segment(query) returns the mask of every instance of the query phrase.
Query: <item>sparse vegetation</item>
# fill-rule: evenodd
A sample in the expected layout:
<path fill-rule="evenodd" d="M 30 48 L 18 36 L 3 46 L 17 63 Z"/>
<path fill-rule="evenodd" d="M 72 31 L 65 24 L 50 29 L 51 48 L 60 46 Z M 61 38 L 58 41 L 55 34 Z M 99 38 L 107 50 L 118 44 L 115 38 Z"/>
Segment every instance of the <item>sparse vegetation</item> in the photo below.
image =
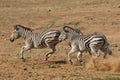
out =
<path fill-rule="evenodd" d="M 69 23 L 64 23 L 64 25 L 72 25 L 77 26 L 81 23 L 78 21 L 73 21 L 75 20 L 68 22 Z"/>
<path fill-rule="evenodd" d="M 109 77 L 105 78 L 104 79 L 102 78 L 92 78 L 92 80 L 120 80 L 120 78 L 116 77 Z"/>
<path fill-rule="evenodd" d="M 0 0 L 0 80 L 54 80 L 120 80 L 120 74 L 119 76 L 120 70 L 120 45 L 119 47 L 120 41 L 120 35 L 119 37 L 120 31 L 120 0 L 67 0 Z M 84 33 L 87 34 L 95 32 L 99 32 L 104 34 L 107 36 L 109 43 L 110 41 L 110 46 L 113 52 L 113 56 L 107 56 L 106 60 L 101 57 L 102 53 L 99 58 L 97 58 L 95 62 L 90 61 L 91 57 L 85 53 L 83 54 L 83 58 L 86 62 L 82 66 L 77 63 L 76 57 L 76 53 L 73 57 L 73 61 L 76 62 L 73 66 L 67 63 L 67 54 L 69 50 L 68 51 L 67 49 L 65 53 L 65 48 L 69 48 L 67 43 L 66 42 L 62 42 L 58 45 L 56 49 L 57 49 L 56 53 L 47 61 L 44 61 L 44 58 L 45 54 L 43 54 L 49 50 L 45 49 L 40 49 L 38 50 L 34 49 L 25 53 L 28 54 L 24 56 L 28 59 L 24 62 L 21 62 L 19 58 L 19 54 L 20 48 L 24 44 L 23 40 L 19 39 L 12 43 L 9 42 L 9 37 L 12 30 L 13 32 L 13 25 L 17 25 L 15 24 L 20 24 L 28 27 L 31 28 L 35 31 L 39 31 L 50 28 L 60 29 L 61 30 L 64 25 L 68 25 L 80 30 Z M 118 75 L 115 74 L 118 73 Z"/>

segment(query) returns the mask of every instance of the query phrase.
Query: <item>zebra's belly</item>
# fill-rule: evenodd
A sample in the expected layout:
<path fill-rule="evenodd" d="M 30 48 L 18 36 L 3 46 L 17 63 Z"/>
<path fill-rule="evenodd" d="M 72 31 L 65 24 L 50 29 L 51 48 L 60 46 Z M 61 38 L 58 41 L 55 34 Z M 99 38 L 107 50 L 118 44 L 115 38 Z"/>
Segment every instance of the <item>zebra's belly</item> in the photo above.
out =
<path fill-rule="evenodd" d="M 82 51 L 86 50 L 86 48 L 83 41 L 81 41 L 77 44 L 79 44 L 79 50 Z"/>
<path fill-rule="evenodd" d="M 79 50 L 81 51 L 85 51 L 87 49 L 85 47 L 79 46 Z"/>
<path fill-rule="evenodd" d="M 42 45 L 38 44 L 40 45 L 34 45 L 34 48 L 46 48 L 48 46 L 46 45 Z"/>

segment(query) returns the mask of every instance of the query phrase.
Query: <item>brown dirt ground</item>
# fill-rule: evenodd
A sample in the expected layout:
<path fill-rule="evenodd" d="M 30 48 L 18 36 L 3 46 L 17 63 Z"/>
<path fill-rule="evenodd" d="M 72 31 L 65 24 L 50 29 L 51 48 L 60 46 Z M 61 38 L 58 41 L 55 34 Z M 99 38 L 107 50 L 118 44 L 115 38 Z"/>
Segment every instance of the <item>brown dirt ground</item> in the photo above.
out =
<path fill-rule="evenodd" d="M 0 80 L 90 80 L 93 78 L 98 77 L 102 78 L 111 77 L 120 77 L 120 41 L 120 7 L 120 0 L 66 0 L 0 0 Z M 62 30 L 63 25 L 68 25 L 74 28 L 80 29 L 84 34 L 89 34 L 94 32 L 98 32 L 106 35 L 110 44 L 110 47 L 113 52 L 113 56 L 107 56 L 106 60 L 102 58 L 103 54 L 101 52 L 101 56 L 95 60 L 92 60 L 92 59 L 89 55 L 85 53 L 83 57 L 84 61 L 85 59 L 85 64 L 81 66 L 77 61 L 76 58 L 76 54 L 73 55 L 72 59 L 74 63 L 73 65 L 68 64 L 67 61 L 67 57 L 65 49 L 66 47 L 69 51 L 71 49 L 70 48 L 67 43 L 63 41 L 63 42 L 57 45 L 57 50 L 55 54 L 49 58 L 49 60 L 45 62 L 43 59 L 44 59 L 44 53 L 48 51 L 48 48 L 44 49 L 34 49 L 26 52 L 25 57 L 27 59 L 26 62 L 22 62 L 18 57 L 21 48 L 24 44 L 24 42 L 21 38 L 17 40 L 13 43 L 10 43 L 9 38 L 10 35 L 13 29 L 13 25 L 17 24 L 20 24 L 33 29 L 35 31 L 40 31 L 49 28 L 57 29 L 58 30 Z"/>

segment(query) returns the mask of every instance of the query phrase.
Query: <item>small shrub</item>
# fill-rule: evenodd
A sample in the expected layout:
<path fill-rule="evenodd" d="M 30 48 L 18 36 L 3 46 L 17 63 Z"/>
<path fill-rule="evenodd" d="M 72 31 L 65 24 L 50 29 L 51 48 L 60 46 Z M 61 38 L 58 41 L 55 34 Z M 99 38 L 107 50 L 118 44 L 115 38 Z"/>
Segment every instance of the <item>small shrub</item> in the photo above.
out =
<path fill-rule="evenodd" d="M 67 23 L 64 23 L 64 25 L 79 25 L 81 23 L 78 21 L 71 21 Z"/>

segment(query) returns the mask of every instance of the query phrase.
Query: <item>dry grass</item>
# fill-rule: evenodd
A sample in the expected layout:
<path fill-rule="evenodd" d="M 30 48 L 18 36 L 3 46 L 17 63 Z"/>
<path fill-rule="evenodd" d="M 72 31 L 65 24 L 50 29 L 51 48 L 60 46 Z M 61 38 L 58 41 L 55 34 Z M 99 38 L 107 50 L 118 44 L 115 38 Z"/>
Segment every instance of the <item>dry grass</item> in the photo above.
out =
<path fill-rule="evenodd" d="M 119 33 L 120 35 L 120 15 L 119 11 L 120 5 L 120 0 L 74 0 L 76 1 L 70 0 L 0 0 L 0 20 L 1 18 L 0 27 L 0 80 L 54 80 L 90 80 L 93 78 L 98 78 L 103 79 L 109 76 L 115 77 L 119 77 L 120 76 L 115 73 L 120 74 L 120 54 L 119 56 L 120 50 L 120 41 L 119 43 L 120 38 Z M 13 29 L 13 25 L 15 25 L 16 24 L 20 24 L 31 28 L 35 31 L 39 30 L 41 31 L 44 29 L 51 28 L 59 30 L 60 29 L 61 30 L 64 25 L 68 25 L 74 28 L 80 29 L 83 33 L 87 34 L 91 33 L 96 32 L 102 33 L 106 35 L 111 45 L 110 46 L 113 52 L 113 56 L 112 57 L 108 56 L 106 60 L 102 58 L 103 53 L 97 60 L 91 60 L 91 58 L 89 55 L 85 54 L 83 58 L 86 62 L 83 66 L 80 66 L 76 60 L 76 55 L 73 55 L 73 59 L 74 65 L 70 65 L 66 62 L 67 60 L 67 56 L 65 51 L 65 47 L 69 49 L 67 43 L 63 42 L 58 45 L 56 53 L 46 62 L 43 61 L 44 57 L 44 53 L 48 51 L 48 49 L 34 49 L 30 51 L 26 52 L 25 56 L 27 60 L 25 63 L 21 62 L 18 57 L 18 54 L 21 48 L 24 44 L 24 41 L 21 39 L 17 40 L 13 43 L 9 43 L 9 37 Z M 66 46 L 61 46 L 64 45 Z"/>
<path fill-rule="evenodd" d="M 100 60 L 93 60 L 93 59 L 87 63 L 86 68 L 89 69 L 94 69 L 98 71 L 107 71 L 116 72 L 120 72 L 120 67 L 119 69 L 120 65 L 120 59 L 115 57 L 110 57 L 110 58 L 103 60 L 104 59 Z"/>

